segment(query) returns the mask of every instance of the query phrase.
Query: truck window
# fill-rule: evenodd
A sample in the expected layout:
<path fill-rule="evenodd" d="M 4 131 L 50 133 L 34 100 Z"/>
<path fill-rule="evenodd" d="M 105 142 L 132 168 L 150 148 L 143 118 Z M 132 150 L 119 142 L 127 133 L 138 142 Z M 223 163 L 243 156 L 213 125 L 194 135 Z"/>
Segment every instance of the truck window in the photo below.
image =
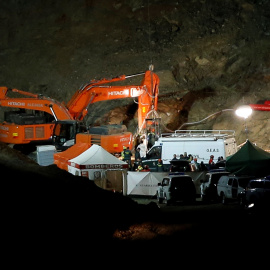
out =
<path fill-rule="evenodd" d="M 215 183 L 216 185 L 218 181 L 221 176 L 222 175 L 212 175 L 211 179 L 211 183 L 214 185 Z"/>
<path fill-rule="evenodd" d="M 246 177 L 248 178 L 241 178 L 237 181 L 239 181 L 239 186 L 243 187 L 241 188 L 246 188 L 247 185 L 252 178 L 250 177 Z"/>
<path fill-rule="evenodd" d="M 251 189 L 252 187 L 252 189 L 255 188 L 263 188 L 263 182 L 259 181 L 251 181 L 249 185 Z"/>
<path fill-rule="evenodd" d="M 211 175 L 206 175 L 204 182 L 206 183 L 209 182 L 210 176 Z"/>
<path fill-rule="evenodd" d="M 164 178 L 162 182 L 162 186 L 167 186 L 169 183 L 169 179 L 168 178 Z"/>
<path fill-rule="evenodd" d="M 161 157 L 161 146 L 156 146 L 158 147 L 154 147 L 151 149 L 150 150 L 147 154 L 147 158 L 150 159 L 160 159 Z"/>
<path fill-rule="evenodd" d="M 188 187 L 194 184 L 193 183 L 193 182 L 191 178 L 189 177 L 175 177 L 173 178 L 172 179 L 171 186 L 172 188 L 177 187 Z"/>

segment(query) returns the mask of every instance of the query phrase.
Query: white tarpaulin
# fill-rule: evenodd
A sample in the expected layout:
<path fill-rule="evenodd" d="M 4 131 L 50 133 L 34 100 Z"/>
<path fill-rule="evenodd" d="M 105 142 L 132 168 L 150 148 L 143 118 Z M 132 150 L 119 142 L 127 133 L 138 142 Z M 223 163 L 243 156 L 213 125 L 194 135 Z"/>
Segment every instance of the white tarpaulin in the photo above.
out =
<path fill-rule="evenodd" d="M 152 196 L 156 195 L 158 184 L 159 183 L 161 183 L 163 178 L 167 176 L 168 176 L 169 172 L 130 172 L 129 170 L 127 177 L 127 195 L 147 195 Z M 195 171 L 193 172 L 186 172 L 186 174 L 191 176 L 193 178 L 196 189 L 197 196 L 198 195 L 200 195 L 200 180 L 203 179 L 206 172 L 204 171 Z"/>
<path fill-rule="evenodd" d="M 161 183 L 162 179 L 169 173 L 163 172 L 133 172 L 129 171 L 127 177 L 127 195 L 146 195 L 153 196 L 155 195 L 157 191 L 158 183 Z"/>
<path fill-rule="evenodd" d="M 116 183 L 117 181 L 115 179 L 108 179 L 111 171 L 121 171 L 120 177 L 121 177 L 122 187 L 123 194 L 126 195 L 126 181 L 128 165 L 127 163 L 117 158 L 100 146 L 94 144 L 89 148 L 85 151 L 76 157 L 68 161 L 68 172 L 69 172 L 75 175 L 88 177 L 90 180 L 94 180 L 97 185 L 103 188 L 107 189 L 107 183 L 111 184 L 112 182 Z M 115 190 L 112 186 L 110 189 Z M 117 176 L 114 173 L 114 178 Z"/>

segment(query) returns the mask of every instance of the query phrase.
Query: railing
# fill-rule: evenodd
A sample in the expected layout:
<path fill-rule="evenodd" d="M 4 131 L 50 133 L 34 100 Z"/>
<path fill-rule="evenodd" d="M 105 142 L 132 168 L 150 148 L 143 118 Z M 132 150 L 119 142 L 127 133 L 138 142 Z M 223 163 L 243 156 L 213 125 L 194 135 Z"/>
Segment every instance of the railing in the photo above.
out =
<path fill-rule="evenodd" d="M 226 138 L 235 136 L 235 131 L 233 130 L 176 130 L 172 133 L 163 133 L 161 134 L 161 138 L 166 138 L 170 137 L 175 138 L 173 137 L 180 138 L 190 138 L 195 137 L 193 138 L 212 137 L 222 137 L 222 138 L 226 137 Z"/>

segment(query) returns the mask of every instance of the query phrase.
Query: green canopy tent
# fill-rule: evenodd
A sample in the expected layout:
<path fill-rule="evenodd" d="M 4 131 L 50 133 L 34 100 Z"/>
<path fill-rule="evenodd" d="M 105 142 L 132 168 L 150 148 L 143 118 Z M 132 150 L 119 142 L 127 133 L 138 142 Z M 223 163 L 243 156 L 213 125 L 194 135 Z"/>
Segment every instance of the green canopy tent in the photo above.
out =
<path fill-rule="evenodd" d="M 248 140 L 247 140 L 243 147 L 234 154 L 228 157 L 226 161 L 226 170 L 237 175 L 250 175 L 254 176 L 259 177 L 270 175 L 270 153 L 267 152 L 258 147 L 253 144 Z"/>

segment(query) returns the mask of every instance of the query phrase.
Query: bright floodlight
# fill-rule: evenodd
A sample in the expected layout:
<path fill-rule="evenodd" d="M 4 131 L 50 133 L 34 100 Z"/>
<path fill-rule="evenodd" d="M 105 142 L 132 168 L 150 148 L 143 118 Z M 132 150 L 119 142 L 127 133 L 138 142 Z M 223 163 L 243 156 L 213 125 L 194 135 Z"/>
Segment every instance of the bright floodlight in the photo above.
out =
<path fill-rule="evenodd" d="M 248 105 L 242 105 L 244 106 L 240 106 L 235 112 L 237 116 L 242 117 L 246 119 L 252 114 L 252 108 Z"/>

